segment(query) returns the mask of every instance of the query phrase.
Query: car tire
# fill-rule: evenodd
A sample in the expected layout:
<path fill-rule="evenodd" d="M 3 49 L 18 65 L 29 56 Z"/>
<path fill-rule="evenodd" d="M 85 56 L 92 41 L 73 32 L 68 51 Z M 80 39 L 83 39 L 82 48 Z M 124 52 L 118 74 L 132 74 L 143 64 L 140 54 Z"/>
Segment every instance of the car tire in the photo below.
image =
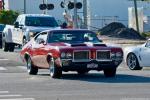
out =
<path fill-rule="evenodd" d="M 10 52 L 14 52 L 15 46 L 15 44 L 13 43 L 9 43 L 9 50 Z"/>
<path fill-rule="evenodd" d="M 9 43 L 5 42 L 3 42 L 3 46 L 2 46 L 4 51 L 7 52 L 8 52 L 9 48 Z"/>
<path fill-rule="evenodd" d="M 56 66 L 53 58 L 51 58 L 51 60 L 49 62 L 49 66 L 50 76 L 53 78 L 60 78 L 62 75 L 62 71 L 61 67 L 58 67 Z"/>
<path fill-rule="evenodd" d="M 34 66 L 30 57 L 29 56 L 26 62 L 27 62 L 27 70 L 30 75 L 37 75 L 38 71 L 38 68 L 35 66 Z"/>
<path fill-rule="evenodd" d="M 116 75 L 116 68 L 107 68 L 109 69 L 104 69 L 104 73 L 105 77 L 115 77 Z"/>
<path fill-rule="evenodd" d="M 131 53 L 127 56 L 126 63 L 127 61 L 127 66 L 128 66 L 130 70 L 141 70 L 143 68 L 139 66 L 139 63 L 137 58 L 135 54 Z"/>

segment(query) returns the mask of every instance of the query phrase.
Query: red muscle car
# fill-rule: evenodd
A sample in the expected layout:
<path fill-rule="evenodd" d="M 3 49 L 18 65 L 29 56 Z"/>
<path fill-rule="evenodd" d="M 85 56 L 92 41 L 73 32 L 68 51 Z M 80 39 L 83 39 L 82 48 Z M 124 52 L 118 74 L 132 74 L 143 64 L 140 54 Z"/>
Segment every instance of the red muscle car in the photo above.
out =
<path fill-rule="evenodd" d="M 114 77 L 116 74 L 116 70 L 118 66 L 122 61 L 123 57 L 123 52 L 121 48 L 117 47 L 108 46 L 101 41 L 97 36 L 96 33 L 93 32 L 89 30 L 79 29 L 72 29 L 74 30 L 68 29 L 58 29 L 54 30 L 49 30 L 42 32 L 38 34 L 22 48 L 21 54 L 21 58 L 22 58 L 25 63 L 26 61 L 28 73 L 36 75 L 38 73 L 38 69 L 44 68 L 45 69 L 49 69 L 50 75 L 53 78 L 60 78 L 62 75 L 62 71 L 76 71 L 80 74 L 84 74 L 90 71 L 91 70 L 95 70 L 99 71 L 103 70 L 106 77 Z"/>

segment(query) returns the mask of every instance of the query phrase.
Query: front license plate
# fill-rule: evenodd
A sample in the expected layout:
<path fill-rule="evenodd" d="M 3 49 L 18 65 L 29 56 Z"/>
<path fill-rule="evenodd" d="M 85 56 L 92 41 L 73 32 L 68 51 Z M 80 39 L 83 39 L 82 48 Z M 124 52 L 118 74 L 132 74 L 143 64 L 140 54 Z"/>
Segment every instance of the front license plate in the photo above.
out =
<path fill-rule="evenodd" d="M 87 68 L 98 68 L 98 64 L 92 63 L 91 64 L 87 64 Z"/>

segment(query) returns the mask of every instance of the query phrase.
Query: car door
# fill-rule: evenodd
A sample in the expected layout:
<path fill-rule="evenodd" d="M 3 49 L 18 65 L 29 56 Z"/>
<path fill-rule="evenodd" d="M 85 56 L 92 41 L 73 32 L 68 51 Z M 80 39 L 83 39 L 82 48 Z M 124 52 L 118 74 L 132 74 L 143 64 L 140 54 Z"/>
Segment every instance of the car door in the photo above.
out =
<path fill-rule="evenodd" d="M 33 55 L 32 56 L 32 60 L 35 65 L 39 67 L 46 68 L 48 67 L 46 66 L 48 66 L 46 61 L 48 60 L 46 60 L 47 52 L 45 48 L 47 40 L 47 32 L 43 32 L 35 38 L 35 41 L 32 46 Z"/>
<path fill-rule="evenodd" d="M 19 27 L 14 27 L 13 30 L 13 35 L 12 33 L 13 40 L 15 43 L 22 44 L 23 39 L 22 41 L 23 37 L 23 28 L 22 30 L 24 23 L 24 17 L 23 16 L 19 16 L 16 21 L 17 22 L 19 23 Z"/>
<path fill-rule="evenodd" d="M 150 66 L 150 40 L 148 40 L 145 45 L 144 44 L 142 48 L 141 46 L 140 52 L 141 62 L 142 66 Z"/>

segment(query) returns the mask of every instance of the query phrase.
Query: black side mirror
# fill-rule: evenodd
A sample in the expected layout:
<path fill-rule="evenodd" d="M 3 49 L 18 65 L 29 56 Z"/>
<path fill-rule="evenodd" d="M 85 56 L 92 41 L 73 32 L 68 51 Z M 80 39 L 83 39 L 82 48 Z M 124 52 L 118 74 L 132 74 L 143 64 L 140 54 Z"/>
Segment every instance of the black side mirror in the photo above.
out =
<path fill-rule="evenodd" d="M 14 25 L 15 28 L 19 28 L 19 22 L 15 22 Z"/>

